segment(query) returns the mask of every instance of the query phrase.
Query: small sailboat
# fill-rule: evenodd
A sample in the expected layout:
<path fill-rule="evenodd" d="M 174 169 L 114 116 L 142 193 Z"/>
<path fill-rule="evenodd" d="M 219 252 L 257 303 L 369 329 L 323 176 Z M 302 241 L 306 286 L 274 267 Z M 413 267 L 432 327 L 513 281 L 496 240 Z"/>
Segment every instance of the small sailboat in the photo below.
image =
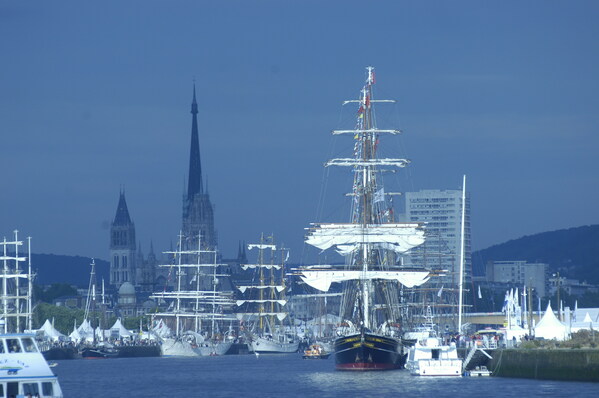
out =
<path fill-rule="evenodd" d="M 241 265 L 243 270 L 253 270 L 256 276 L 252 285 L 238 286 L 239 291 L 246 297 L 235 302 L 239 308 L 237 315 L 238 319 L 246 325 L 245 330 L 251 350 L 257 353 L 290 353 L 297 352 L 299 345 L 299 340 L 286 308 L 287 300 L 285 296 L 285 264 L 288 254 L 287 249 L 279 248 L 274 244 L 267 242 L 263 235 L 259 244 L 248 244 L 248 250 L 258 249 L 257 263 Z M 275 264 L 275 257 L 278 251 L 281 256 L 280 264 Z M 270 260 L 266 257 L 270 256 Z"/>

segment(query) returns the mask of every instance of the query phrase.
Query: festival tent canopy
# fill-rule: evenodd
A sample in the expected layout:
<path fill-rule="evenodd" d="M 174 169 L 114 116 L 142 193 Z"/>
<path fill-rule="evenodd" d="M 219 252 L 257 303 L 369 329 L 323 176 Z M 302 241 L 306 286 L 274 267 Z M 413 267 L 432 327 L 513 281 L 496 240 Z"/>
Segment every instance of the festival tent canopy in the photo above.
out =
<path fill-rule="evenodd" d="M 57 330 L 53 326 L 48 319 L 47 319 L 40 329 L 37 331 L 39 331 L 43 332 L 46 337 L 55 341 L 59 340 L 61 337 L 65 337 L 64 335 Z"/>
<path fill-rule="evenodd" d="M 576 318 L 572 319 L 571 328 L 571 333 L 577 332 L 584 329 L 591 330 L 599 328 L 599 320 L 593 318 L 590 314 L 589 310 L 584 312 L 585 315 L 581 321 L 576 321 Z"/>
<path fill-rule="evenodd" d="M 110 329 L 111 335 L 112 336 L 114 336 L 117 332 L 119 337 L 131 337 L 133 334 L 126 329 L 122 324 L 120 318 L 119 318 Z"/>
<path fill-rule="evenodd" d="M 535 327 L 535 338 L 539 338 L 561 340 L 565 340 L 568 338 L 567 327 L 561 322 L 557 318 L 553 312 L 552 308 L 550 303 L 549 303 L 544 315 L 539 322 Z"/>
<path fill-rule="evenodd" d="M 69 334 L 69 338 L 73 341 L 76 342 L 80 341 L 83 337 L 79 332 L 78 328 L 76 326 L 73 331 Z"/>

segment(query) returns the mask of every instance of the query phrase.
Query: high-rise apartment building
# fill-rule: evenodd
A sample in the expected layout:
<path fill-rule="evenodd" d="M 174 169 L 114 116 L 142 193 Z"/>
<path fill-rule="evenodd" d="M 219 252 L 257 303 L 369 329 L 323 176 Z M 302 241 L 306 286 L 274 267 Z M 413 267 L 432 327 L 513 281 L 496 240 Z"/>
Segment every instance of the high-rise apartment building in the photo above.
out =
<path fill-rule="evenodd" d="M 461 244 L 462 190 L 422 190 L 417 192 L 405 192 L 405 211 L 406 221 L 425 223 L 425 232 L 426 240 L 425 244 L 412 250 L 407 257 L 407 265 L 424 266 L 430 268 L 447 270 L 446 274 L 436 281 L 447 287 L 458 286 Z M 471 245 L 470 222 L 470 198 L 466 194 L 465 212 L 464 245 L 464 279 L 466 284 L 470 279 L 471 273 Z"/>

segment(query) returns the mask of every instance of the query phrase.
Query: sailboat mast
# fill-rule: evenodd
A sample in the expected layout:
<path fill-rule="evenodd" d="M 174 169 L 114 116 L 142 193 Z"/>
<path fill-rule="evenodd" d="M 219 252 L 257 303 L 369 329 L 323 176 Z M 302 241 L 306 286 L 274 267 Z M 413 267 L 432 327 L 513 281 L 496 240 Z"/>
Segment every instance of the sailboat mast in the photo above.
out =
<path fill-rule="evenodd" d="M 27 304 L 27 311 L 28 315 L 27 320 L 27 324 L 28 330 L 32 330 L 32 300 L 33 284 L 32 286 L 33 280 L 32 274 L 31 251 L 31 237 L 27 237 L 28 243 L 28 281 Z"/>
<path fill-rule="evenodd" d="M 376 134 L 372 131 L 374 127 L 373 113 L 371 105 L 372 85 L 374 82 L 373 67 L 368 66 L 367 69 L 367 76 L 366 83 L 362 91 L 361 103 L 362 117 L 362 126 L 358 125 L 364 131 L 362 139 L 362 159 L 365 163 L 362 167 L 362 185 L 361 183 L 363 197 L 362 214 L 362 224 L 365 231 L 368 224 L 375 224 L 374 213 L 372 207 L 373 194 L 376 188 L 376 182 L 374 174 L 376 168 L 368 163 L 376 157 Z M 362 279 L 362 310 L 364 327 L 370 329 L 370 295 L 371 281 L 366 279 Z M 371 251 L 369 243 L 362 242 L 362 269 L 365 274 L 369 271 L 369 267 Z"/>
<path fill-rule="evenodd" d="M 182 266 L 182 241 L 183 235 L 180 231 L 179 240 L 179 246 L 177 274 L 177 292 L 180 293 L 181 291 Z M 176 325 L 176 335 L 179 336 L 180 331 L 179 318 L 181 299 L 180 294 L 176 294 L 176 310 L 177 316 L 175 317 Z"/>
<path fill-rule="evenodd" d="M 200 275 L 201 253 L 201 233 L 199 233 L 198 238 L 198 252 L 196 273 L 195 277 L 196 285 L 196 292 L 199 292 L 200 288 Z M 195 312 L 195 331 L 197 332 L 201 330 L 201 326 L 199 314 L 200 310 L 200 300 L 199 295 L 196 295 Z"/>
<path fill-rule="evenodd" d="M 464 254 L 465 250 L 464 246 L 465 224 L 466 193 L 466 175 L 463 176 L 462 199 L 461 229 L 460 252 L 460 257 L 459 280 L 459 293 L 458 316 L 458 333 L 462 334 L 462 323 L 463 301 L 463 289 L 464 267 Z"/>
<path fill-rule="evenodd" d="M 216 270 L 217 266 L 216 263 L 217 259 L 216 254 L 216 249 L 214 252 L 214 265 L 212 277 L 212 329 L 210 332 L 212 336 L 210 337 L 214 338 L 216 327 L 216 318 L 215 320 L 216 312 L 216 283 L 217 285 L 218 281 L 216 278 Z M 200 290 L 199 287 L 198 285 L 198 290 Z"/>
<path fill-rule="evenodd" d="M 264 250 L 263 246 L 264 240 L 264 234 L 262 233 L 261 235 L 258 261 L 259 267 L 259 280 L 260 284 L 259 295 L 259 313 L 261 314 L 265 312 L 264 303 L 264 288 L 263 290 L 264 282 L 264 273 L 262 265 L 264 264 Z M 262 316 L 260 314 L 259 319 L 259 326 L 260 332 L 264 332 L 264 321 Z"/>
<path fill-rule="evenodd" d="M 270 279 L 269 286 L 275 286 L 275 280 L 274 267 L 276 252 L 273 250 L 271 250 L 271 257 L 269 275 Z M 274 303 L 275 297 L 274 288 L 269 288 L 270 294 L 269 293 L 270 306 L 270 310 L 269 310 L 271 314 L 275 312 L 275 301 Z M 272 314 L 269 317 L 269 323 L 268 325 L 272 334 L 274 332 L 275 322 L 275 318 Z"/>

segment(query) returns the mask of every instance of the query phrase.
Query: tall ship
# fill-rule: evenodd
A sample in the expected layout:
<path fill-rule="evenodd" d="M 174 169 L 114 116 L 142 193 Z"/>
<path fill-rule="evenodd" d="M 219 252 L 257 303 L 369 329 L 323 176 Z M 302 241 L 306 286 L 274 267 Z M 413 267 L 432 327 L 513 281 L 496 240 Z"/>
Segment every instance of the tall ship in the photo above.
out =
<path fill-rule="evenodd" d="M 430 278 L 430 271 L 423 269 L 403 266 L 402 255 L 411 249 L 424 243 L 424 225 L 417 223 L 403 223 L 395 221 L 389 197 L 398 193 L 386 192 L 383 183 L 383 175 L 405 167 L 410 160 L 379 156 L 384 136 L 400 134 L 398 129 L 378 129 L 375 119 L 374 104 L 395 101 L 373 99 L 373 87 L 375 83 L 374 67 L 367 67 L 365 83 L 357 100 L 344 101 L 344 105 L 355 105 L 357 109 L 355 128 L 345 130 L 334 130 L 332 134 L 354 138 L 353 157 L 331 159 L 325 163 L 325 167 L 339 167 L 349 169 L 353 176 L 352 190 L 345 195 L 351 200 L 351 211 L 349 223 L 316 223 L 307 228 L 306 243 L 323 251 L 332 249 L 346 258 L 343 265 L 323 265 L 303 267 L 299 271 L 300 278 L 310 286 L 324 292 L 328 291 L 332 283 L 342 283 L 343 293 L 340 310 L 341 323 L 337 330 L 337 337 L 334 342 L 334 355 L 337 369 L 358 371 L 395 369 L 403 366 L 406 354 L 401 343 L 402 304 L 401 299 L 402 289 L 421 285 Z"/>
<path fill-rule="evenodd" d="M 151 315 L 155 333 L 162 339 L 161 349 L 164 356 L 199 356 L 224 355 L 234 343 L 233 325 L 237 320 L 232 310 L 234 305 L 233 292 L 219 289 L 220 282 L 231 275 L 218 272 L 226 264 L 218 264 L 218 251 L 202 248 L 202 240 L 199 236 L 197 250 L 182 250 L 183 234 L 179 235 L 178 250 L 163 252 L 173 259 L 173 263 L 158 265 L 162 267 L 168 267 L 170 276 L 174 276 L 175 286 L 172 291 L 155 292 L 151 297 L 168 307 L 163 311 Z"/>
<path fill-rule="evenodd" d="M 238 308 L 237 318 L 243 323 L 250 350 L 259 353 L 292 353 L 298 351 L 299 341 L 292 321 L 287 310 L 285 266 L 288 255 L 287 249 L 277 246 L 272 242 L 272 238 L 265 239 L 262 234 L 260 243 L 247 245 L 249 250 L 257 249 L 257 262 L 253 264 L 245 264 L 241 266 L 243 270 L 252 272 L 251 284 L 237 286 L 244 297 L 236 301 Z"/>

